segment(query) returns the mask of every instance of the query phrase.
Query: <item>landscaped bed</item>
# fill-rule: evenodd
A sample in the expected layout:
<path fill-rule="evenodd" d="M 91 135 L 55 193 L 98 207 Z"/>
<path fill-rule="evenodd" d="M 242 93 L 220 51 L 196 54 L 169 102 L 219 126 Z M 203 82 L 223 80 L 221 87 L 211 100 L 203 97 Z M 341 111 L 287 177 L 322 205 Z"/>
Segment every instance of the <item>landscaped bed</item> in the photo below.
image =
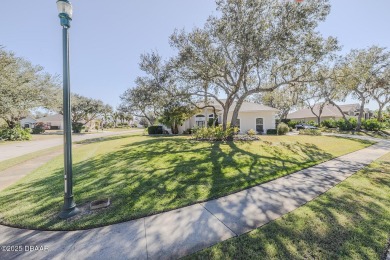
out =
<path fill-rule="evenodd" d="M 275 221 L 239 237 L 230 239 L 188 257 L 192 259 L 384 259 L 390 232 L 390 152 L 380 159 L 351 177 L 326 193 L 305 205 Z"/>
<path fill-rule="evenodd" d="M 111 224 L 141 217 L 226 195 L 297 171 L 330 159 L 369 146 L 370 142 L 323 136 L 262 136 L 261 141 L 239 142 L 201 142 L 191 140 L 187 137 L 162 137 L 132 136 L 98 141 L 84 145 L 74 150 L 73 162 L 74 182 L 74 191 L 76 202 L 82 207 L 92 201 L 110 197 L 111 205 L 107 208 L 78 216 L 75 220 L 62 221 L 58 217 L 63 201 L 63 158 L 59 157 L 38 169 L 14 185 L 0 192 L 0 223 L 20 227 L 59 230 L 66 230 L 89 228 Z"/>

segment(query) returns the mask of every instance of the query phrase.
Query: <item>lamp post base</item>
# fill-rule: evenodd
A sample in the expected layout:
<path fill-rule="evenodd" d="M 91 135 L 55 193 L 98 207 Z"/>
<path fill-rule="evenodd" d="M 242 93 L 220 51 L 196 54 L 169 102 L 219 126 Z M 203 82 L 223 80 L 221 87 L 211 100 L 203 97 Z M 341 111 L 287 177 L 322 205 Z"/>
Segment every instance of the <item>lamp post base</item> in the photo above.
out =
<path fill-rule="evenodd" d="M 80 213 L 80 211 L 76 206 L 76 205 L 73 200 L 73 196 L 69 197 L 65 197 L 64 205 L 61 212 L 60 211 L 59 217 L 62 219 L 67 219 L 74 216 L 79 213 Z"/>
<path fill-rule="evenodd" d="M 59 217 L 62 219 L 67 219 L 76 215 L 79 213 L 80 213 L 80 209 L 79 209 L 76 207 L 69 209 L 64 209 L 60 212 Z"/>

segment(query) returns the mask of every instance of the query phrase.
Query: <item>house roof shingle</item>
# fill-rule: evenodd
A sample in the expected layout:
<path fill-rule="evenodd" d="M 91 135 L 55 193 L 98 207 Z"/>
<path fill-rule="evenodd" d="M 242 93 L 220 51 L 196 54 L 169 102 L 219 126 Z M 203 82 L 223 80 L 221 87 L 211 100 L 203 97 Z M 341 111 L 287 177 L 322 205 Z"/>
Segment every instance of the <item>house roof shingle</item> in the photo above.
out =
<path fill-rule="evenodd" d="M 294 119 L 309 118 L 316 117 L 313 113 L 310 108 L 304 108 L 291 113 L 286 117 L 289 119 Z M 342 117 L 342 115 L 336 106 L 329 104 L 328 104 L 324 106 L 321 116 L 324 117 Z M 354 111 L 358 105 L 359 104 L 346 104 L 344 105 L 339 105 L 340 109 L 345 113 L 347 113 L 352 110 Z M 317 116 L 319 112 L 319 108 L 320 104 L 316 104 L 313 109 Z"/>
<path fill-rule="evenodd" d="M 51 115 L 37 119 L 36 121 L 39 122 L 46 122 L 59 121 L 63 121 L 63 115 L 59 114 L 54 114 L 56 115 Z"/>

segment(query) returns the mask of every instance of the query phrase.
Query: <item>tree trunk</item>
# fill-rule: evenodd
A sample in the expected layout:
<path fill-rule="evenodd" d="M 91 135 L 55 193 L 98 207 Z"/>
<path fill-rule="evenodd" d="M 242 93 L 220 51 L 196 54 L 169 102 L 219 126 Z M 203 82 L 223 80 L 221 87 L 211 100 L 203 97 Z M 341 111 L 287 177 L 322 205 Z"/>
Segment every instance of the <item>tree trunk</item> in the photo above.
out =
<path fill-rule="evenodd" d="M 318 127 L 320 127 L 321 123 L 321 117 L 323 110 L 324 106 L 322 106 L 321 108 L 320 106 L 319 114 L 317 119 L 318 123 Z"/>
<path fill-rule="evenodd" d="M 384 105 L 379 105 L 378 114 L 378 118 L 377 119 L 380 123 L 382 120 L 382 113 Z"/>
<path fill-rule="evenodd" d="M 233 112 L 231 123 L 232 126 L 235 126 L 238 116 L 239 111 L 242 105 L 242 104 L 247 97 L 258 92 L 257 90 L 251 90 L 245 93 L 240 97 L 238 99 L 236 103 L 236 105 Z"/>
<path fill-rule="evenodd" d="M 11 119 L 5 119 L 6 122 L 8 126 L 8 128 L 12 129 L 16 127 L 17 123 L 15 120 Z"/>
<path fill-rule="evenodd" d="M 281 120 L 286 119 L 287 119 L 287 118 L 289 111 L 290 110 L 283 110 L 280 116 L 281 118 L 280 117 Z"/>
<path fill-rule="evenodd" d="M 339 106 L 331 100 L 328 100 L 329 103 L 333 105 L 338 109 L 346 123 L 349 125 L 350 124 L 349 121 Z"/>
<path fill-rule="evenodd" d="M 231 102 L 235 99 L 233 98 L 231 96 L 226 99 L 225 105 L 223 112 L 222 125 L 224 132 L 227 128 L 227 122 L 228 114 L 230 107 L 233 102 Z"/>
<path fill-rule="evenodd" d="M 365 101 L 364 97 L 361 102 L 359 113 L 358 118 L 357 126 L 356 130 L 359 131 L 360 131 L 361 127 L 361 123 L 363 122 L 361 122 L 364 110 Z"/>
<path fill-rule="evenodd" d="M 228 109 L 226 109 L 226 106 L 223 112 L 222 125 L 224 132 L 227 128 L 227 123 Z"/>
<path fill-rule="evenodd" d="M 242 104 L 243 103 L 245 98 L 247 97 L 245 96 L 243 97 L 241 97 L 237 100 L 236 105 L 234 109 L 231 122 L 231 126 L 233 127 L 237 126 L 237 122 L 238 114 Z"/>

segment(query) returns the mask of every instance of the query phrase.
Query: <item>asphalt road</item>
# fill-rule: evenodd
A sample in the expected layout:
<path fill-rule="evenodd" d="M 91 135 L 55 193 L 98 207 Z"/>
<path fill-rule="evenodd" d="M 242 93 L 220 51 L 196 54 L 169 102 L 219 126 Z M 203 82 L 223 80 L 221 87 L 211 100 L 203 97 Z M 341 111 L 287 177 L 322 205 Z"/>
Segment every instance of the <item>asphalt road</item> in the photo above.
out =
<path fill-rule="evenodd" d="M 54 137 L 46 140 L 38 140 L 18 142 L 8 142 L 10 143 L 0 145 L 0 163 L 3 161 L 21 156 L 27 154 L 34 152 L 61 145 L 63 144 L 63 135 L 58 135 L 58 137 Z M 136 129 L 132 130 L 117 132 L 104 132 L 93 134 L 77 135 L 73 135 L 72 138 L 73 143 L 74 142 L 90 139 L 118 135 L 128 134 L 138 132 L 142 133 L 144 129 Z"/>

